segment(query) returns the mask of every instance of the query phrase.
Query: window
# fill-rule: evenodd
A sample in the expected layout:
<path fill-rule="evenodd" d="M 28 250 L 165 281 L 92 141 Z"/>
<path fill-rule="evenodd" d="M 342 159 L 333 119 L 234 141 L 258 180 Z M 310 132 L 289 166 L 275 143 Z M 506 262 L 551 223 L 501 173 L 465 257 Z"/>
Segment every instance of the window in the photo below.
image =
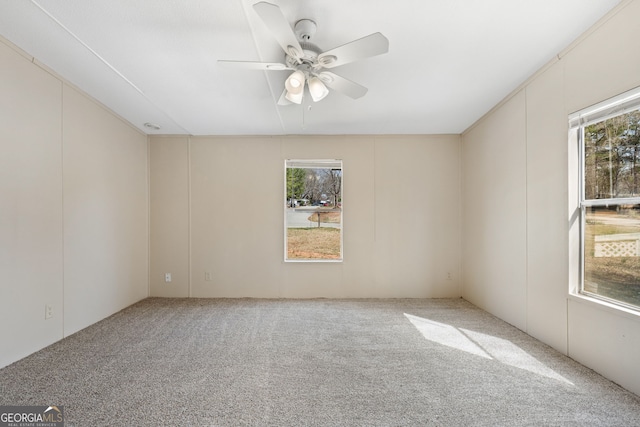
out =
<path fill-rule="evenodd" d="M 285 261 L 309 261 L 338 262 L 342 260 L 342 160 L 285 160 L 285 193 L 284 197 L 285 215 Z"/>
<path fill-rule="evenodd" d="M 580 236 L 581 252 L 581 275 L 580 293 L 640 311 L 640 88 L 570 116 L 570 138 L 578 139 L 580 147 L 580 184 L 579 199 L 581 222 Z"/>

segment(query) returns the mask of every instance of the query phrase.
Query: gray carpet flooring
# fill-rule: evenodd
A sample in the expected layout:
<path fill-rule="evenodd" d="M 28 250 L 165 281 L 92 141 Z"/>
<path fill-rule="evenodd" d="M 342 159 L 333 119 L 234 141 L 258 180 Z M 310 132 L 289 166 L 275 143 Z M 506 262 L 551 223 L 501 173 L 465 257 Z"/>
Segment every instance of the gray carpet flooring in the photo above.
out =
<path fill-rule="evenodd" d="M 149 298 L 7 367 L 0 370 L 0 405 L 64 405 L 66 426 L 586 426 L 640 426 L 640 398 L 505 323 L 461 299 L 417 300 L 327 300 L 173 299 Z"/>

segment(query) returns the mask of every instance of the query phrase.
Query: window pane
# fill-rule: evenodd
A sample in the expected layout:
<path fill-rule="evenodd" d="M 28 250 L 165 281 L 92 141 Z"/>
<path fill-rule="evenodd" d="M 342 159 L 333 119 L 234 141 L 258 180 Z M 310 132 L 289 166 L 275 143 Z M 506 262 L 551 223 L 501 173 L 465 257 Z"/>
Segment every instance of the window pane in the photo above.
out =
<path fill-rule="evenodd" d="M 583 290 L 600 296 L 640 307 L 640 205 L 615 205 L 607 207 L 596 207 L 586 208 L 585 217 L 584 248 L 584 273 Z"/>
<path fill-rule="evenodd" d="M 285 241 L 285 260 L 311 260 L 340 261 L 342 257 L 342 163 L 338 160 L 286 160 L 285 228 L 286 232 Z"/>
<path fill-rule="evenodd" d="M 640 111 L 636 110 L 592 124 L 584 128 L 584 177 L 585 199 L 621 198 L 638 196 L 640 192 Z"/>

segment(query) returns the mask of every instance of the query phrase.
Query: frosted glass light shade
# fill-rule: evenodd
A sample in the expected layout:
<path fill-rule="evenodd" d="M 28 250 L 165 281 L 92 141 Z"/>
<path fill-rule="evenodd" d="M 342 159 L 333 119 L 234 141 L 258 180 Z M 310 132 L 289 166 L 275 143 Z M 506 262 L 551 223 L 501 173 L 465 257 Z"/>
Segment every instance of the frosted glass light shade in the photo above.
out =
<path fill-rule="evenodd" d="M 324 98 L 328 95 L 329 91 L 323 82 L 317 77 L 312 77 L 308 82 L 309 91 L 314 102 L 318 102 Z"/>
<path fill-rule="evenodd" d="M 285 83 L 285 87 L 289 93 L 297 95 L 302 93 L 304 89 L 305 80 L 305 76 L 303 72 L 299 70 L 295 70 L 286 80 Z"/>
<path fill-rule="evenodd" d="M 288 90 L 285 96 L 285 98 L 291 102 L 298 104 L 301 104 L 303 97 L 303 93 L 301 90 L 300 93 L 293 93 L 289 91 Z"/>

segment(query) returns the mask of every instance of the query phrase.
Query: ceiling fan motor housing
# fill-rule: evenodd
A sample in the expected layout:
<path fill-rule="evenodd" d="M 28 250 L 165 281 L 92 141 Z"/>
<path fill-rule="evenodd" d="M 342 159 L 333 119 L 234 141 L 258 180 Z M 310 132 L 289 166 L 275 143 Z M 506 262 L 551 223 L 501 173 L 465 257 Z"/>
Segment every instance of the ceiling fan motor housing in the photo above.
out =
<path fill-rule="evenodd" d="M 294 27 L 294 31 L 302 49 L 302 56 L 293 55 L 290 53 L 286 53 L 285 58 L 285 63 L 291 68 L 300 70 L 304 72 L 308 75 L 312 70 L 318 66 L 318 62 L 317 58 L 321 51 L 317 46 L 309 41 L 315 34 L 317 27 L 316 23 L 309 19 L 304 19 L 297 21 Z"/>
<path fill-rule="evenodd" d="M 308 71 L 318 67 L 318 56 L 321 52 L 320 48 L 314 44 L 303 40 L 300 44 L 302 51 L 302 55 L 299 59 L 286 53 L 285 56 L 285 62 L 288 67 Z"/>

